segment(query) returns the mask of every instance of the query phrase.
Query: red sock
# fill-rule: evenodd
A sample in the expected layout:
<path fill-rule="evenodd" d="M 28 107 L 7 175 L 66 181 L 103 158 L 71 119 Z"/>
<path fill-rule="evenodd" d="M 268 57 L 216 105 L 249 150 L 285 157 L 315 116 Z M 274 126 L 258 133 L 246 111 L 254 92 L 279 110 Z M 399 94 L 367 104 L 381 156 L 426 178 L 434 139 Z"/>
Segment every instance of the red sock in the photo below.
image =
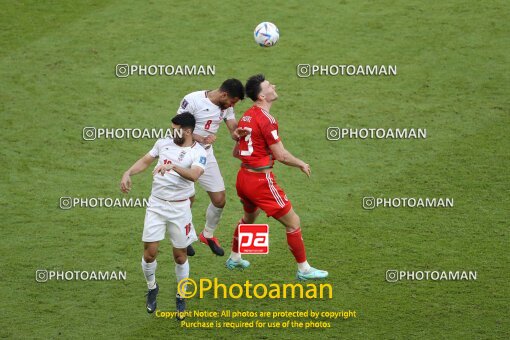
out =
<path fill-rule="evenodd" d="M 239 234 L 239 225 L 241 224 L 245 224 L 244 220 L 242 218 L 238 223 L 234 232 L 233 236 L 232 247 L 232 251 L 236 253 L 240 252 L 239 251 L 239 246 L 238 242 Z"/>
<path fill-rule="evenodd" d="M 295 258 L 297 263 L 302 263 L 306 261 L 306 253 L 303 240 L 302 237 L 301 229 L 299 227 L 298 229 L 292 232 L 287 232 L 287 240 L 288 246 Z"/>

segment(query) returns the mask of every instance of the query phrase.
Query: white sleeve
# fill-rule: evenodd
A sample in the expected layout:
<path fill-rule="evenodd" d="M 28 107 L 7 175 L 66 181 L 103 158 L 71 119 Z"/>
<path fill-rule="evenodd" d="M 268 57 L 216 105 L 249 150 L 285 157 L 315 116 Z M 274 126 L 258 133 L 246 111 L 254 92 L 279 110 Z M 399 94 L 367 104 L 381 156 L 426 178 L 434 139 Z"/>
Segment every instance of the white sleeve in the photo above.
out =
<path fill-rule="evenodd" d="M 193 155 L 193 162 L 191 166 L 197 166 L 203 168 L 201 169 L 205 169 L 206 164 L 207 160 L 207 156 L 206 152 L 202 147 L 201 150 L 197 150 Z"/>
<path fill-rule="evenodd" d="M 196 110 L 196 105 L 190 93 L 183 98 L 177 111 L 177 114 L 180 114 L 184 112 L 189 112 L 194 115 Z"/>
<path fill-rule="evenodd" d="M 160 144 L 160 140 L 158 140 L 154 145 L 152 149 L 149 152 L 150 155 L 155 158 L 159 157 Z"/>
<path fill-rule="evenodd" d="M 226 111 L 225 120 L 228 120 L 235 119 L 235 113 L 233 108 L 231 107 L 229 107 Z"/>

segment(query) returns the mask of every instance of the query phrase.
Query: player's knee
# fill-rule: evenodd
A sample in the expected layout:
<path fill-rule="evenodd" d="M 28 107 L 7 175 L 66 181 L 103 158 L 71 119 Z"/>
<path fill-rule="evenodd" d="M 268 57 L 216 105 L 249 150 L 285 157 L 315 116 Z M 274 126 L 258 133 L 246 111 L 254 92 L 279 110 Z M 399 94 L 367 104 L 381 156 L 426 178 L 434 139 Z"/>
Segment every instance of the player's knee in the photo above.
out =
<path fill-rule="evenodd" d="M 253 224 L 255 220 L 255 219 L 250 216 L 245 216 L 244 215 L 243 220 L 246 224 Z"/>
<path fill-rule="evenodd" d="M 151 263 L 155 261 L 157 256 L 158 248 L 157 244 L 151 243 L 145 243 L 144 245 L 144 249 L 143 256 L 146 263 Z"/>
<path fill-rule="evenodd" d="M 255 222 L 257 215 L 252 213 L 252 214 L 249 213 L 245 213 L 243 217 L 243 221 L 247 224 L 251 224 Z"/>
<path fill-rule="evenodd" d="M 155 261 L 156 259 L 156 252 L 148 252 L 147 250 L 145 251 L 144 252 L 144 261 L 147 263 L 151 263 Z"/>
<path fill-rule="evenodd" d="M 185 263 L 187 259 L 187 255 L 185 254 L 174 254 L 174 259 L 175 263 L 179 264 L 183 264 Z"/>
<path fill-rule="evenodd" d="M 301 223 L 300 218 L 296 213 L 295 218 L 294 224 L 296 228 L 296 229 L 300 228 Z"/>
<path fill-rule="evenodd" d="M 288 232 L 292 232 L 300 228 L 300 226 L 301 222 L 299 217 L 297 214 L 293 213 L 285 224 L 286 230 Z"/>
<path fill-rule="evenodd" d="M 211 203 L 217 208 L 224 208 L 224 207 L 226 203 L 226 196 L 223 192 L 223 194 L 216 195 L 215 197 L 211 199 Z"/>
<path fill-rule="evenodd" d="M 292 224 L 289 224 L 285 226 L 286 230 L 286 232 L 291 233 L 289 232 L 293 232 L 299 229 L 300 228 L 299 224 L 295 223 L 290 223 Z"/>

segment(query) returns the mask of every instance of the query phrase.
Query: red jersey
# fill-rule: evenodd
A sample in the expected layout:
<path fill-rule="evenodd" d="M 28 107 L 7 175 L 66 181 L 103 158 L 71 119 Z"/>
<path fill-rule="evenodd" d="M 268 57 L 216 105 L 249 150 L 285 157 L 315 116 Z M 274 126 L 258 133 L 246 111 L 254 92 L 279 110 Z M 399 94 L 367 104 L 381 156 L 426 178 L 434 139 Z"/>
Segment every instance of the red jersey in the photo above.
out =
<path fill-rule="evenodd" d="M 242 161 L 244 167 L 254 169 L 258 169 L 269 168 L 273 166 L 274 162 L 273 156 L 269 146 L 281 141 L 278 135 L 278 124 L 275 118 L 266 111 L 259 107 L 254 105 L 244 113 L 238 123 L 238 127 L 249 131 L 248 135 L 240 139 L 239 144 L 239 156 Z"/>

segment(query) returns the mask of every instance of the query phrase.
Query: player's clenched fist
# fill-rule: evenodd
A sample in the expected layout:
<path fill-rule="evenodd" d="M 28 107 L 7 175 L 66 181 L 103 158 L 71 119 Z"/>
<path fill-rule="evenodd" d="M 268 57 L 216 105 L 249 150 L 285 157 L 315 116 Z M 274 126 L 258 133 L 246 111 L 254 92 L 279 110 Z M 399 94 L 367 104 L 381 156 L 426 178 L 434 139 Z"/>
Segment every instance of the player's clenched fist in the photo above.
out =
<path fill-rule="evenodd" d="M 130 175 L 127 173 L 125 173 L 122 178 L 121 180 L 120 187 L 122 192 L 127 193 L 131 190 L 131 186 L 132 184 Z"/>

